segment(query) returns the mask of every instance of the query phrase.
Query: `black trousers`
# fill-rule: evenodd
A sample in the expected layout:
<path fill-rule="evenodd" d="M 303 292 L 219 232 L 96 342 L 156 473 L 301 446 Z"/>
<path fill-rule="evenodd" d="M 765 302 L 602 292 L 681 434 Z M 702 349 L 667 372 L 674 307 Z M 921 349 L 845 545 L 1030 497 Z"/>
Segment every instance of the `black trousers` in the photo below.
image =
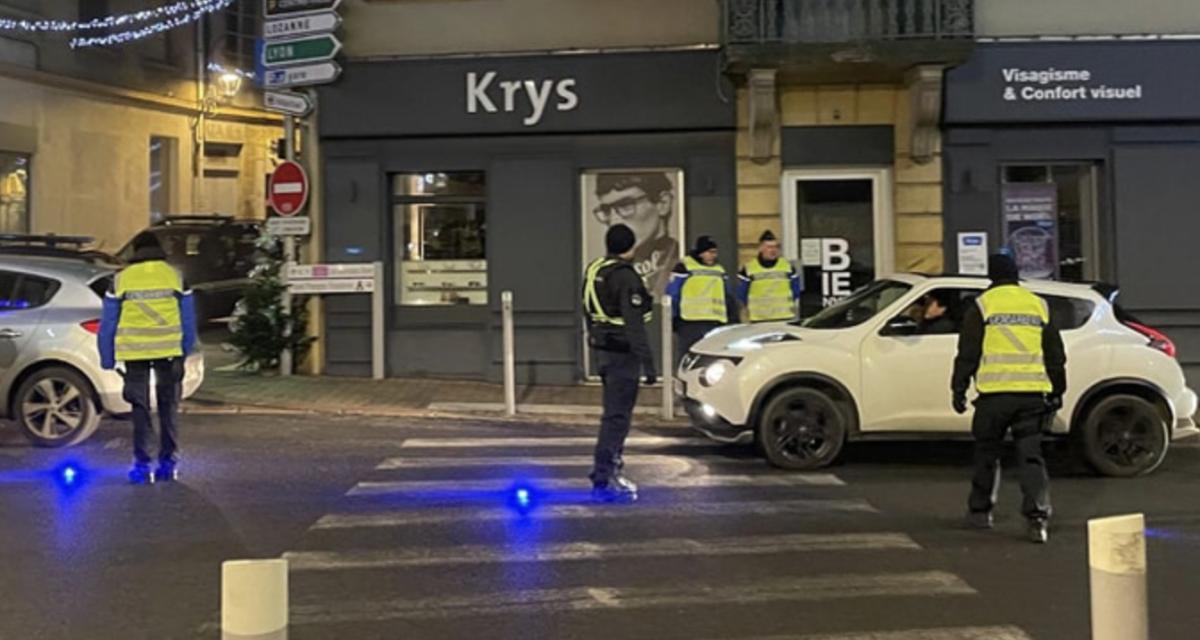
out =
<path fill-rule="evenodd" d="M 677 348 L 675 362 L 677 367 L 681 359 L 686 355 L 693 345 L 699 341 L 709 332 L 723 325 L 722 323 L 710 321 L 678 321 L 676 326 L 677 342 Z"/>
<path fill-rule="evenodd" d="M 1018 472 L 1023 498 L 1021 513 L 1028 518 L 1048 518 L 1051 513 L 1048 476 L 1042 450 L 1042 437 L 1043 427 L 1048 417 L 1044 400 L 1041 394 L 1014 394 L 984 394 L 976 401 L 972 430 L 975 439 L 974 474 L 968 504 L 971 512 L 988 512 L 994 507 L 1000 479 L 1000 459 L 1003 452 L 1005 435 L 1010 429 L 1016 446 Z"/>
<path fill-rule="evenodd" d="M 171 358 L 158 360 L 126 362 L 126 370 L 123 393 L 125 399 L 132 407 L 131 415 L 134 427 L 133 445 L 135 461 L 140 465 L 149 465 L 153 459 L 149 451 L 153 430 L 150 405 L 150 373 L 154 372 L 157 404 L 160 426 L 160 443 L 158 458 L 160 464 L 173 465 L 177 460 L 178 445 L 177 438 L 178 433 L 177 418 L 184 368 L 184 358 Z"/>
<path fill-rule="evenodd" d="M 641 363 L 633 353 L 621 353 L 597 350 L 598 370 L 603 383 L 603 410 L 594 457 L 594 467 L 590 477 L 595 485 L 606 484 L 610 478 L 621 471 L 624 444 L 631 427 L 633 410 L 638 396 Z"/>

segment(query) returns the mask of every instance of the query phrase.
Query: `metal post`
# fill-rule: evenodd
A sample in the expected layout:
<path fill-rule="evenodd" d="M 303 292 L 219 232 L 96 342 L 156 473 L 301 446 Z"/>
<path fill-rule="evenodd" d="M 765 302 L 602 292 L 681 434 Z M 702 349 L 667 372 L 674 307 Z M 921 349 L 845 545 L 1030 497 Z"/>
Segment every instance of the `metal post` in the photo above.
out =
<path fill-rule="evenodd" d="M 1143 513 L 1088 520 L 1091 603 L 1092 640 L 1149 640 L 1147 585 L 1147 565 Z"/>
<path fill-rule="evenodd" d="M 223 640 L 286 640 L 288 621 L 288 562 L 282 559 L 265 560 L 241 560 L 222 562 L 221 605 L 221 628 Z"/>
<path fill-rule="evenodd" d="M 507 416 L 516 416 L 515 365 L 514 327 L 513 322 L 513 295 L 511 291 L 504 291 L 501 296 L 502 310 L 503 374 L 506 412 Z"/>
<path fill-rule="evenodd" d="M 295 158 L 294 140 L 295 136 L 295 122 L 292 116 L 284 116 L 285 132 L 285 159 L 293 162 Z M 283 316 L 286 320 L 283 329 L 283 337 L 291 337 L 291 319 L 292 303 L 290 289 L 285 288 L 281 296 L 281 305 Z M 292 352 L 290 348 L 285 347 L 282 351 L 279 359 L 281 376 L 290 376 L 293 372 Z M 284 237 L 284 269 L 295 261 L 295 240 L 293 236 L 289 235 Z"/>
<path fill-rule="evenodd" d="M 204 186 L 207 95 L 206 76 L 206 52 L 204 27 L 206 19 L 196 20 L 196 84 L 198 111 L 196 129 L 194 137 L 195 154 L 193 160 L 193 172 L 191 213 L 196 214 L 201 213 L 200 206 L 202 199 L 201 194 Z"/>
<path fill-rule="evenodd" d="M 372 296 L 372 370 L 374 379 L 379 380 L 385 378 L 385 355 L 384 272 L 383 262 L 378 261 L 373 263 L 373 274 L 374 286 Z"/>
<path fill-rule="evenodd" d="M 663 419 L 670 420 L 674 418 L 674 361 L 672 327 L 672 300 L 670 296 L 664 295 L 661 299 L 661 312 L 660 316 L 662 355 L 662 404 L 661 413 Z"/>

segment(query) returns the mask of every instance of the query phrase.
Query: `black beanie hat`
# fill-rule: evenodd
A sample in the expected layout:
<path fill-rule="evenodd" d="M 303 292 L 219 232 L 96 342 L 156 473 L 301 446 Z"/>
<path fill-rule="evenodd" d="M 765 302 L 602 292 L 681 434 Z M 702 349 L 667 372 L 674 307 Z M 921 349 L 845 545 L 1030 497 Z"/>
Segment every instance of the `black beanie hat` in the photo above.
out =
<path fill-rule="evenodd" d="M 155 234 L 147 232 L 137 234 L 133 241 L 133 247 L 135 251 L 140 250 L 153 250 L 162 251 L 162 245 Z"/>
<path fill-rule="evenodd" d="M 610 255 L 620 255 L 630 250 L 635 245 L 636 239 L 634 232 L 626 225 L 620 223 L 609 228 L 606 233 L 605 240 L 607 250 Z"/>
<path fill-rule="evenodd" d="M 694 253 L 698 255 L 703 253 L 709 250 L 718 248 L 717 244 L 709 235 L 702 235 L 697 238 L 695 245 Z"/>
<path fill-rule="evenodd" d="M 759 244 L 766 242 L 772 241 L 776 241 L 778 239 L 772 231 L 768 229 L 761 234 L 759 238 Z"/>
<path fill-rule="evenodd" d="M 1016 282 L 1019 278 L 1019 269 L 1013 258 L 1005 254 L 994 254 L 989 256 L 988 267 L 988 277 L 994 282 Z"/>

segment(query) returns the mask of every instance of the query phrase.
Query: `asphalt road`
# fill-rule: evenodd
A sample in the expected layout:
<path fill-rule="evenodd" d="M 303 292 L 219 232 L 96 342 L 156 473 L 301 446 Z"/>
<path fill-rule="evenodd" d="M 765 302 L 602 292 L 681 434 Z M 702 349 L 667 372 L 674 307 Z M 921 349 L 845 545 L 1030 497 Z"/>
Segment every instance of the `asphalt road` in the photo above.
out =
<path fill-rule="evenodd" d="M 1155 640 L 1194 639 L 1200 566 L 1200 448 L 1179 447 L 1155 475 L 1134 481 L 1093 478 L 1056 453 L 1052 483 L 1057 512 L 1050 545 L 1036 546 L 1023 541 L 1015 481 L 1005 482 L 997 530 L 983 533 L 960 528 L 970 451 L 966 444 L 874 444 L 849 447 L 847 461 L 820 474 L 791 474 L 769 469 L 744 449 L 715 447 L 675 429 L 638 433 L 627 456 L 631 474 L 643 484 L 643 500 L 632 506 L 591 506 L 585 500 L 589 430 L 553 426 L 275 416 L 188 416 L 182 483 L 134 488 L 123 483 L 129 457 L 126 425 L 107 424 L 89 444 L 70 450 L 31 450 L 8 428 L 0 434 L 0 638 L 219 638 L 220 563 L 226 559 L 287 556 L 291 564 L 291 638 L 572 638 L 904 640 L 1066 640 L 1090 637 L 1085 524 L 1088 517 L 1138 511 L 1148 514 L 1152 630 Z M 528 510 L 512 503 L 516 488 L 528 489 L 532 503 Z M 60 471 L 68 464 L 79 470 L 69 485 Z"/>

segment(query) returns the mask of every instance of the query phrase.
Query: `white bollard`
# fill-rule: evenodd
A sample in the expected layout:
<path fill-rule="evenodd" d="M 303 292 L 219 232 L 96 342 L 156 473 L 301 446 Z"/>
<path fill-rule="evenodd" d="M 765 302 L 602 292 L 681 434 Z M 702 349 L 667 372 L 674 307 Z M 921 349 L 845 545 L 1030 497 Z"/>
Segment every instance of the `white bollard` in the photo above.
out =
<path fill-rule="evenodd" d="M 1147 569 L 1144 515 L 1135 514 L 1088 520 L 1092 640 L 1149 640 L 1148 606 L 1146 573 Z"/>
<path fill-rule="evenodd" d="M 222 593 L 221 618 L 222 640 L 286 640 L 288 621 L 288 562 L 282 559 L 265 560 L 241 560 L 222 562 Z"/>
<path fill-rule="evenodd" d="M 506 414 L 510 416 L 516 416 L 515 363 L 515 353 L 513 315 L 513 295 L 511 291 L 503 291 L 502 296 L 502 327 L 504 387 Z"/>
<path fill-rule="evenodd" d="M 661 329 L 662 363 L 662 393 L 661 414 L 663 419 L 670 420 L 674 418 L 674 361 L 672 327 L 672 298 L 665 294 L 661 299 L 661 315 L 660 319 Z"/>

